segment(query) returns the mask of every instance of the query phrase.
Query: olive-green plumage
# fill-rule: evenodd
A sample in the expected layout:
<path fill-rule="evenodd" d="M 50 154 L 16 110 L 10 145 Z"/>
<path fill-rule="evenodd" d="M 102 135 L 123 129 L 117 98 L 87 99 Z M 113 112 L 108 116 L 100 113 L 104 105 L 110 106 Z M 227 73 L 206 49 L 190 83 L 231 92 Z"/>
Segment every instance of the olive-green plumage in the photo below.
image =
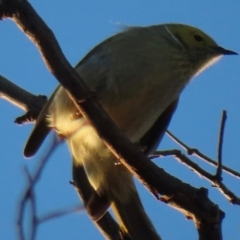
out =
<path fill-rule="evenodd" d="M 223 55 L 231 55 L 236 53 L 219 47 L 215 41 L 199 29 L 187 25 L 175 24 L 164 24 L 148 27 L 133 27 L 104 41 L 87 54 L 83 60 L 78 63 L 75 69 L 91 89 L 96 92 L 100 103 L 112 119 L 133 143 L 139 143 L 145 152 L 151 151 L 160 140 L 167 126 L 176 107 L 180 94 L 190 79 Z M 25 155 L 30 156 L 35 153 L 47 133 L 46 122 L 50 128 L 56 129 L 58 134 L 65 137 L 74 160 L 74 166 L 83 165 L 89 180 L 99 196 L 106 198 L 112 205 L 121 226 L 134 240 L 161 239 L 146 214 L 137 193 L 131 174 L 124 166 L 116 164 L 117 160 L 104 144 L 88 121 L 79 114 L 76 108 L 61 86 L 56 90 L 42 113 L 28 142 L 25 149 Z M 92 219 L 98 219 L 105 213 L 108 205 L 92 210 Z M 91 208 L 91 201 L 87 206 Z M 39 128 L 45 129 L 43 132 Z"/>

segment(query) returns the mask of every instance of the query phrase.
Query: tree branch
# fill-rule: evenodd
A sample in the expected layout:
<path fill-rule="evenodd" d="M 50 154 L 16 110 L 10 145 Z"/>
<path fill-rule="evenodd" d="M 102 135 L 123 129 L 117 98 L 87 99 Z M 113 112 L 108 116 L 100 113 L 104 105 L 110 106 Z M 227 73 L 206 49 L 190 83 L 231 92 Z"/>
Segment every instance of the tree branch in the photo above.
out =
<path fill-rule="evenodd" d="M 34 121 L 38 116 L 43 106 L 46 102 L 47 101 L 47 97 L 42 95 L 37 96 L 21 88 L 15 84 L 4 77 L 0 75 L 0 97 L 4 99 L 5 99 L 18 107 L 22 109 L 27 112 L 23 116 L 16 118 L 15 121 L 17 124 L 21 124 Z"/>
<path fill-rule="evenodd" d="M 1 18 L 7 17 L 12 18 L 31 40 L 33 41 L 40 51 L 44 60 L 50 71 L 56 77 L 66 90 L 82 114 L 87 117 L 105 143 L 121 162 L 156 196 L 156 192 L 162 195 L 161 199 L 184 213 L 184 214 L 193 219 L 198 230 L 201 239 L 214 239 L 221 239 L 221 223 L 223 216 L 222 211 L 214 203 L 210 201 L 207 195 L 207 191 L 194 188 L 189 185 L 184 183 L 170 175 L 158 167 L 139 152 L 136 148 L 118 129 L 109 118 L 95 99 L 92 98 L 92 94 L 87 88 L 82 80 L 68 62 L 64 56 L 52 32 L 37 14 L 27 1 L 21 0 L 2 0 L 0 6 L 0 14 Z M 108 126 L 107 132 L 105 126 Z"/>

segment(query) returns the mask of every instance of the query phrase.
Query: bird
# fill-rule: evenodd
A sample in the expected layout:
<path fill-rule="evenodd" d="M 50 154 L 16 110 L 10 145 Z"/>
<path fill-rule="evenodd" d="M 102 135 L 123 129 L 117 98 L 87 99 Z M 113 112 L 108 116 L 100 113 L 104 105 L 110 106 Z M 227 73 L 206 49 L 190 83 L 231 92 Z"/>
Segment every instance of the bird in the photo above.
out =
<path fill-rule="evenodd" d="M 105 40 L 95 47 L 75 66 L 75 70 L 90 89 L 95 92 L 99 102 L 113 121 L 126 136 L 146 155 L 152 153 L 160 143 L 163 136 L 179 103 L 179 99 L 182 92 L 191 79 L 218 60 L 222 55 L 236 55 L 237 53 L 219 46 L 211 37 L 198 28 L 189 25 L 176 23 L 161 24 L 143 27 L 128 27 L 123 31 Z M 95 192 L 87 204 L 88 209 L 93 220 L 101 219 L 111 204 L 113 211 L 122 230 L 134 240 L 161 239 L 146 213 L 142 204 L 131 174 L 118 160 L 105 145 L 90 122 L 82 116 L 62 86 L 60 84 L 50 98 L 43 109 L 27 142 L 24 151 L 25 157 L 32 157 L 38 150 L 50 130 L 54 129 L 59 136 L 65 139 L 73 159 L 73 166 L 83 166 L 89 181 Z"/>

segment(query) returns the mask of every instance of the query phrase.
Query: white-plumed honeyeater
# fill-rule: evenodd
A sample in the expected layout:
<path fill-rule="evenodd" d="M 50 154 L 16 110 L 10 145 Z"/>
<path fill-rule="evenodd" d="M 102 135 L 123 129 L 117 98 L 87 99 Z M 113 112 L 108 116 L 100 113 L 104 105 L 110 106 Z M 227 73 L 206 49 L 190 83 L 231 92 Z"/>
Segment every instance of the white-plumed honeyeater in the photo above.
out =
<path fill-rule="evenodd" d="M 180 24 L 162 24 L 148 27 L 131 27 L 102 42 L 94 48 L 76 65 L 75 69 L 91 90 L 95 91 L 100 103 L 111 118 L 132 142 L 139 145 L 144 153 L 148 154 L 154 150 L 159 143 L 169 123 L 177 105 L 180 94 L 191 79 L 222 56 L 227 55 L 235 55 L 235 52 L 222 48 L 210 37 L 202 31 L 194 27 Z M 122 164 L 114 164 L 118 161 L 105 145 L 89 122 L 79 112 L 63 88 L 59 86 L 50 98 L 40 116 L 24 150 L 25 157 L 29 157 L 35 154 L 50 129 L 55 129 L 60 136 L 65 138 L 73 158 L 73 166 L 83 166 L 88 178 L 96 193 L 86 204 L 94 220 L 101 218 L 111 204 L 121 227 L 133 240 L 161 239 L 145 212 L 140 200 L 130 172 Z M 106 200 L 98 202 L 98 198 Z"/>

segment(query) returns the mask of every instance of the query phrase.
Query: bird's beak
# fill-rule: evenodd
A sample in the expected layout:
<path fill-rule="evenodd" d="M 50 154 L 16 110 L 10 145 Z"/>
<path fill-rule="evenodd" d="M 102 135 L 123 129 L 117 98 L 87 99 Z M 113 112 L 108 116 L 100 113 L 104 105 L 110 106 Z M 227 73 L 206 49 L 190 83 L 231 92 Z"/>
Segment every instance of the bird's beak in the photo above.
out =
<path fill-rule="evenodd" d="M 239 54 L 233 51 L 229 50 L 228 50 L 218 46 L 218 47 L 215 48 L 216 52 L 223 55 L 237 55 Z"/>

